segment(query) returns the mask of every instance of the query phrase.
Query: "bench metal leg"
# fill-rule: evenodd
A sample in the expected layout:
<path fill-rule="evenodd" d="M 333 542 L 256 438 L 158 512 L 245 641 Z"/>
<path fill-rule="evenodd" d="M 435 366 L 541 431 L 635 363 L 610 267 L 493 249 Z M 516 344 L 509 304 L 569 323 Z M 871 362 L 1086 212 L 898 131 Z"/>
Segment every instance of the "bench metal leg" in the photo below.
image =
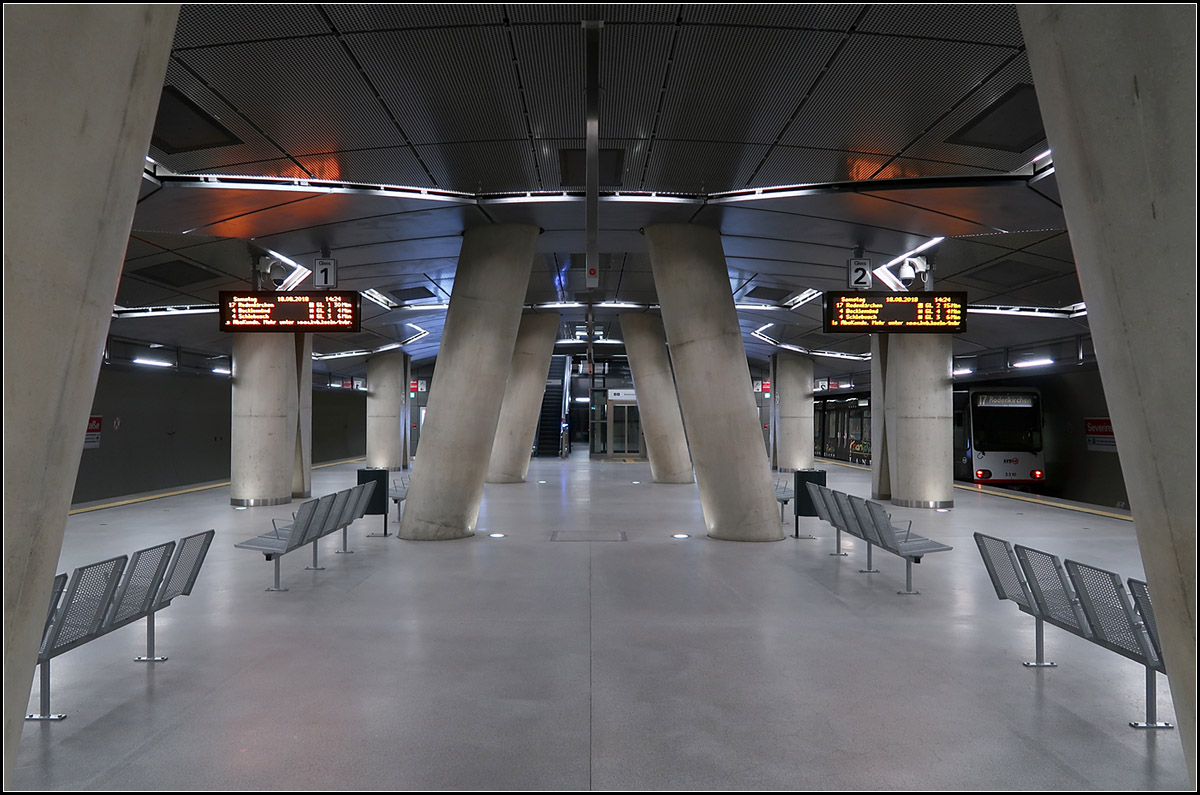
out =
<path fill-rule="evenodd" d="M 912 590 L 912 560 L 906 558 L 906 590 L 896 592 L 901 595 L 919 595 L 921 592 Z"/>
<path fill-rule="evenodd" d="M 147 615 L 147 651 L 146 656 L 133 658 L 137 661 L 150 662 L 167 661 L 167 656 L 155 656 L 154 649 L 154 613 L 152 612 Z"/>
<path fill-rule="evenodd" d="M 47 659 L 39 664 L 40 704 L 40 714 L 26 715 L 25 720 L 48 721 L 57 721 L 65 719 L 66 714 L 50 714 L 50 661 Z"/>
<path fill-rule="evenodd" d="M 1156 671 L 1146 665 L 1146 722 L 1130 722 L 1129 726 L 1140 729 L 1174 729 L 1173 725 L 1167 722 L 1158 722 L 1156 714 Z"/>
<path fill-rule="evenodd" d="M 1056 662 L 1048 662 L 1044 660 L 1044 623 L 1043 619 L 1039 617 L 1035 617 L 1035 634 L 1036 660 L 1033 662 L 1022 662 L 1025 667 L 1057 667 Z"/>
<path fill-rule="evenodd" d="M 274 566 L 274 586 L 266 589 L 268 591 L 286 591 L 289 589 L 280 587 L 280 556 L 273 556 Z"/>
<path fill-rule="evenodd" d="M 873 546 L 870 542 L 866 542 L 867 548 L 867 568 L 858 570 L 862 573 L 878 573 L 879 570 L 873 567 L 872 558 L 872 552 Z"/>
<path fill-rule="evenodd" d="M 835 552 L 829 553 L 830 556 L 846 556 L 849 554 L 841 550 L 840 535 L 841 532 L 839 528 L 835 528 Z"/>
<path fill-rule="evenodd" d="M 306 570 L 325 570 L 324 567 L 319 566 L 318 561 L 318 553 L 317 540 L 312 541 L 312 565 L 306 567 Z"/>
<path fill-rule="evenodd" d="M 342 534 L 343 544 L 341 549 L 335 550 L 335 554 L 351 554 L 355 551 L 347 549 L 348 541 L 348 525 L 342 527 Z"/>

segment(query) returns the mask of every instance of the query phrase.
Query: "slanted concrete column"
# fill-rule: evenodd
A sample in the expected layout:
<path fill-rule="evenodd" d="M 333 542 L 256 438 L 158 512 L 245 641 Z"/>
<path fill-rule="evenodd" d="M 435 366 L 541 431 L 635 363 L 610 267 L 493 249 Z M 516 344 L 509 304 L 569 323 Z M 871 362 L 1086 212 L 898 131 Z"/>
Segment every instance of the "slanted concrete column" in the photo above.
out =
<path fill-rule="evenodd" d="M 367 429 L 366 466 L 375 469 L 401 470 L 407 466 L 407 438 L 409 407 L 409 378 L 410 356 L 397 350 L 373 356 L 368 360 L 366 412 Z"/>
<path fill-rule="evenodd" d="M 872 499 L 878 501 L 891 499 L 892 492 L 886 419 L 886 380 L 889 334 L 873 334 L 871 338 L 871 422 L 870 427 L 872 448 L 871 453 Z"/>
<path fill-rule="evenodd" d="M 231 438 L 231 504 L 237 506 L 262 506 L 291 503 L 297 454 L 297 440 L 299 417 L 299 396 L 297 387 L 295 335 L 284 333 L 239 333 L 234 335 L 233 358 Z"/>
<path fill-rule="evenodd" d="M 656 483 L 693 483 L 693 471 L 662 321 L 658 316 L 646 314 L 620 314 L 619 319 L 638 400 L 638 408 L 653 478 Z"/>
<path fill-rule="evenodd" d="M 774 370 L 773 393 L 778 409 L 776 428 L 777 452 L 777 465 L 780 470 L 814 469 L 813 385 L 813 363 L 810 357 L 781 351 L 773 356 Z"/>
<path fill-rule="evenodd" d="M 488 483 L 520 483 L 525 481 L 530 461 L 532 448 L 537 429 L 550 364 L 560 320 L 558 314 L 526 314 L 521 318 L 494 440 L 486 479 Z"/>
<path fill-rule="evenodd" d="M 1161 639 L 1179 730 L 1192 786 L 1196 786 L 1196 334 L 1196 11 L 1193 5 L 1018 6 L 1039 101 L 1048 136 L 1095 349 Z"/>
<path fill-rule="evenodd" d="M 421 434 L 419 464 L 414 468 L 398 535 L 403 539 L 438 540 L 468 537 L 474 532 L 493 443 L 534 256 L 538 227 L 523 225 L 497 225 L 472 229 L 465 233 Z"/>
<path fill-rule="evenodd" d="M 951 339 L 947 334 L 892 334 L 888 344 L 885 396 L 886 429 L 892 489 L 891 503 L 905 507 L 936 508 L 953 508 L 952 389 L 951 366 L 952 356 Z"/>
<path fill-rule="evenodd" d="M 309 498 L 312 493 L 312 333 L 296 333 L 294 337 L 296 364 L 297 413 L 296 445 L 293 470 L 292 494 L 293 498 Z"/>
<path fill-rule="evenodd" d="M 708 534 L 713 538 L 747 541 L 772 541 L 784 538 L 783 524 L 779 521 L 769 460 L 765 454 L 746 356 L 719 234 L 712 229 L 690 225 L 653 225 L 645 229 L 666 334 L 675 371 L 676 381 Z"/>
<path fill-rule="evenodd" d="M 82 439 L 95 387 L 179 9 L 178 5 L 11 5 L 4 8 L 4 339 L 4 455 L 3 787 L 10 788 L 40 642 L 82 448 Z"/>

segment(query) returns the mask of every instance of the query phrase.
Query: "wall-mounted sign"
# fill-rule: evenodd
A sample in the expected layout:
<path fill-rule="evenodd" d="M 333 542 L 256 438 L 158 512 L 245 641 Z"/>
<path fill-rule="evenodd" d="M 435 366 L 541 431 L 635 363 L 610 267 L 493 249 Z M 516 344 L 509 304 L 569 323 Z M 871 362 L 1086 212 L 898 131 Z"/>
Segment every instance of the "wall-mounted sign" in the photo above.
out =
<path fill-rule="evenodd" d="M 1087 450 L 1091 451 L 1116 453 L 1117 451 L 1112 425 L 1110 418 L 1085 418 L 1085 434 Z"/>
<path fill-rule="evenodd" d="M 360 332 L 361 313 L 359 292 L 351 291 L 292 292 L 220 291 L 219 296 L 219 326 L 222 331 L 233 332 L 332 332 L 337 331 Z"/>
<path fill-rule="evenodd" d="M 913 332 L 956 333 L 966 331 L 967 294 L 963 292 L 944 292 L 899 293 L 878 291 L 845 291 L 841 292 L 826 292 L 824 296 L 824 333 L 880 333 Z"/>
<path fill-rule="evenodd" d="M 333 259 L 314 259 L 313 278 L 313 286 L 319 289 L 336 289 L 337 285 L 337 260 Z"/>
<path fill-rule="evenodd" d="M 88 418 L 87 429 L 85 436 L 84 449 L 95 449 L 100 447 L 100 443 L 102 426 L 102 416 L 97 415 L 93 415 Z"/>
<path fill-rule="evenodd" d="M 417 392 L 427 392 L 427 380 L 422 379 L 417 381 Z"/>
<path fill-rule="evenodd" d="M 609 389 L 607 395 L 609 401 L 618 402 L 636 402 L 636 391 L 628 389 Z"/>
<path fill-rule="evenodd" d="M 853 290 L 870 290 L 872 286 L 873 282 L 871 267 L 871 261 L 868 259 L 851 259 L 847 261 L 848 273 L 848 287 Z"/>

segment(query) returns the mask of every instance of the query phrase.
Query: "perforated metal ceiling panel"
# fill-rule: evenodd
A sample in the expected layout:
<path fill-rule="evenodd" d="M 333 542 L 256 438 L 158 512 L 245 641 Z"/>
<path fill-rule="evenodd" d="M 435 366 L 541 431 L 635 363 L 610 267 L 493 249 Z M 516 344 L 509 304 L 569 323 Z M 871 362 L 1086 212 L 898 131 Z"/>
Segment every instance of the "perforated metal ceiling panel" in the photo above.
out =
<path fill-rule="evenodd" d="M 162 179 L 144 183 L 121 301 L 216 300 L 203 280 L 172 292 L 133 273 L 173 258 L 214 268 L 236 284 L 248 284 L 251 252 L 269 247 L 306 265 L 327 250 L 339 261 L 339 281 L 355 289 L 428 287 L 440 302 L 450 293 L 462 232 L 486 223 L 532 223 L 542 229 L 528 300 L 657 301 L 642 228 L 655 223 L 696 223 L 721 230 L 733 285 L 748 294 L 761 287 L 791 293 L 844 286 L 846 261 L 857 245 L 878 265 L 938 235 L 949 238 L 936 253 L 939 280 L 966 288 L 972 301 L 1009 299 L 1048 306 L 1078 292 L 1054 177 L 1034 177 L 1030 162 L 1044 141 L 1021 153 L 948 141 L 1030 76 L 1014 7 L 1001 5 L 642 4 L 576 5 L 184 5 L 165 82 L 242 142 L 174 155 L 152 149 Z M 585 248 L 583 184 L 564 184 L 562 150 L 585 150 L 583 19 L 600 19 L 600 148 L 622 152 L 622 170 L 600 187 L 607 195 L 600 201 L 601 288 L 589 294 L 578 253 Z M 864 350 L 866 339 L 819 335 L 819 300 L 783 317 L 745 311 L 743 327 L 775 322 L 807 347 Z M 408 338 L 411 319 L 372 305 L 365 326 L 386 342 Z M 288 190 L 188 180 L 202 174 L 294 179 Z M 433 332 L 408 350 L 419 360 L 436 355 L 442 316 L 425 311 L 419 324 Z M 1009 271 L 1005 284 L 973 277 L 1006 260 L 1043 270 Z M 986 322 L 992 343 L 1003 342 L 1005 325 L 1030 321 L 1001 318 Z M 184 232 L 229 238 L 234 248 L 192 242 Z M 817 185 L 809 195 L 775 196 L 777 186 Z M 772 347 L 746 336 L 750 357 L 764 359 Z M 338 372 L 366 370 L 363 360 L 338 360 Z M 867 366 L 820 360 L 818 372 Z M 406 186 L 434 193 L 401 195 L 378 186 Z M 771 188 L 748 202 L 724 194 Z M 208 334 L 203 344 L 222 346 L 220 335 Z M 955 253 L 955 238 L 973 242 Z M 972 332 L 954 345 L 976 344 Z M 1044 230 L 1028 239 L 1010 234 Z"/>

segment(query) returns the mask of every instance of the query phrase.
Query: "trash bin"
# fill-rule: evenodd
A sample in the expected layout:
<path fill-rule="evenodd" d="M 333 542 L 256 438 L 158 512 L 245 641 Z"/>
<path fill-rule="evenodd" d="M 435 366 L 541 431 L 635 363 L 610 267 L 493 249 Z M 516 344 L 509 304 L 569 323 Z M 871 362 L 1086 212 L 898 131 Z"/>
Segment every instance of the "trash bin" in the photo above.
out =
<path fill-rule="evenodd" d="M 389 487 L 388 478 L 390 470 L 386 468 L 371 468 L 357 469 L 357 484 L 374 482 L 375 486 L 363 514 L 374 515 L 383 515 L 384 535 L 387 535 L 388 505 L 388 495 Z"/>
<path fill-rule="evenodd" d="M 812 483 L 822 486 L 826 486 L 826 471 L 817 469 L 802 469 L 796 471 L 794 477 L 794 512 L 796 516 L 819 516 L 805 483 Z"/>

